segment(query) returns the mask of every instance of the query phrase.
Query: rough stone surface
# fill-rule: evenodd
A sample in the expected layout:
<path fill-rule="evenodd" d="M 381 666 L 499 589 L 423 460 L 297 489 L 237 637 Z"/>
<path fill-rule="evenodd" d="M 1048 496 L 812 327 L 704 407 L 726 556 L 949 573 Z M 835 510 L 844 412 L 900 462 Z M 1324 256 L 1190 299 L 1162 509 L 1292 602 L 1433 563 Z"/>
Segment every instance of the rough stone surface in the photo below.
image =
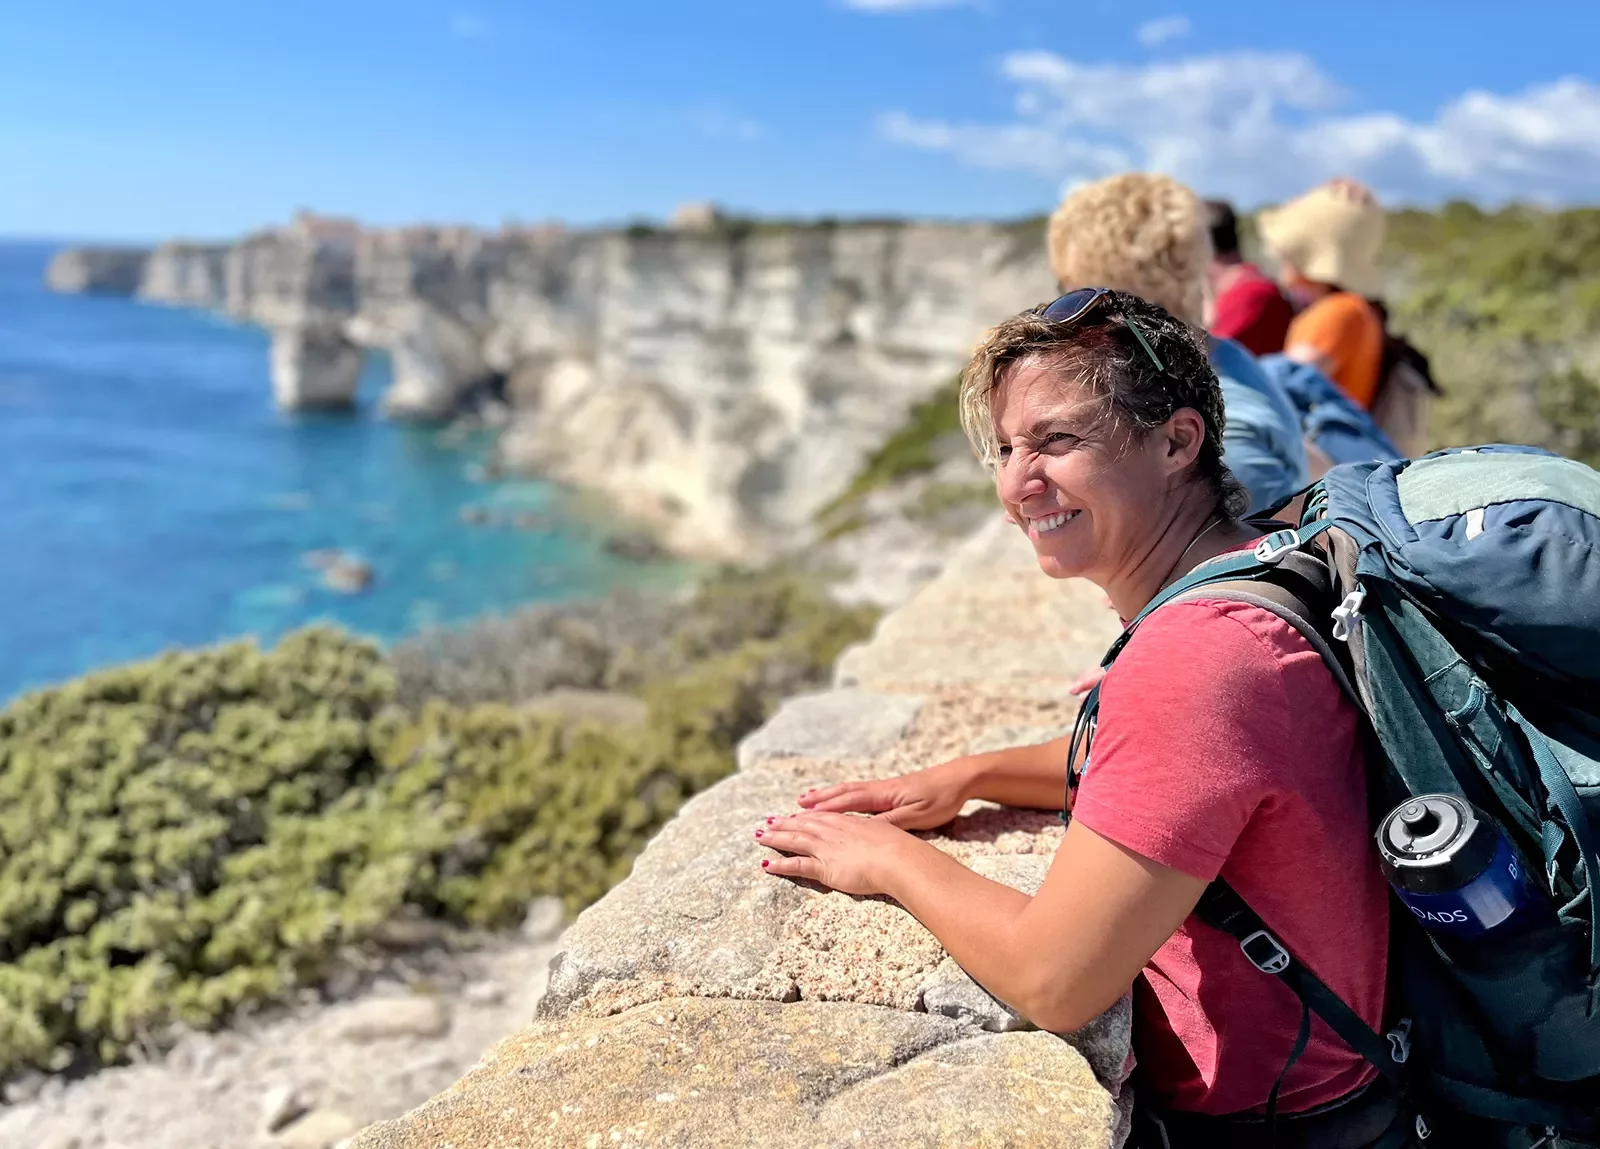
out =
<path fill-rule="evenodd" d="M 333 1149 L 360 1130 L 360 1122 L 339 1111 L 314 1111 L 296 1121 L 278 1134 L 275 1144 L 283 1149 Z"/>
<path fill-rule="evenodd" d="M 46 286 L 54 291 L 68 293 L 132 294 L 139 286 L 149 254 L 145 249 L 96 248 L 84 249 L 64 249 L 52 257 L 45 272 Z"/>
<path fill-rule="evenodd" d="M 858 685 L 794 701 L 741 749 L 741 771 L 689 802 L 638 858 L 632 874 L 570 927 L 534 1027 L 506 1042 L 455 1088 L 407 1117 L 363 1132 L 355 1149 L 466 1149 L 568 1145 L 733 1146 L 774 1139 L 798 1145 L 1049 1146 L 1113 1149 L 1125 1138 L 1131 1103 L 1131 1007 L 1127 997 L 1076 1035 L 1040 1033 L 977 986 L 907 912 L 888 899 L 854 897 L 765 874 L 752 832 L 770 814 L 790 811 L 805 788 L 853 777 L 882 777 L 936 763 L 980 746 L 1045 741 L 1070 727 L 1077 703 L 1065 686 L 1097 659 L 1117 629 L 1097 589 L 1045 580 L 1019 532 L 988 527 L 848 660 Z M 1056 813 L 974 803 L 925 839 L 987 877 L 1031 894 L 1045 877 L 1065 829 Z"/>
<path fill-rule="evenodd" d="M 351 324 L 351 333 L 359 342 L 389 350 L 393 367 L 393 382 L 383 398 L 383 408 L 389 415 L 436 420 L 452 413 L 469 391 L 485 382 L 493 373 L 484 362 L 479 336 L 459 318 L 429 304 L 409 302 L 359 316 Z"/>
<path fill-rule="evenodd" d="M 275 1134 L 305 1114 L 309 1107 L 298 1088 L 291 1085 L 279 1085 L 268 1090 L 262 1100 L 262 1129 L 269 1134 Z"/>
<path fill-rule="evenodd" d="M 1035 1028 L 1023 1018 L 980 986 L 952 959 L 946 957 L 923 981 L 919 987 L 920 1000 L 927 1012 L 953 1018 L 992 1032 L 1010 1032 Z"/>
<path fill-rule="evenodd" d="M 437 1037 L 447 1032 L 450 1024 L 449 1006 L 438 997 L 416 995 L 407 997 L 380 997 L 369 999 L 352 1008 L 340 1019 L 335 1031 L 336 1037 L 353 1042 L 384 1041 L 402 1037 Z"/>
<path fill-rule="evenodd" d="M 142 299 L 175 305 L 212 308 L 220 306 L 225 297 L 227 248 L 221 245 L 168 242 L 155 247 L 144 267 L 137 294 Z"/>
<path fill-rule="evenodd" d="M 1099 589 L 1075 579 L 1056 583 L 1039 574 L 1031 548 L 1017 527 L 995 518 L 958 549 L 941 575 L 920 592 L 909 608 L 886 615 L 872 641 L 845 653 L 836 669 L 835 685 L 885 690 L 929 690 L 957 685 L 1010 695 L 1065 699 L 1068 685 L 1098 662 L 1121 629 Z"/>
<path fill-rule="evenodd" d="M 597 1146 L 733 1146 L 775 1144 L 814 1146 L 1097 1146 L 1110 1144 L 1120 1115 L 1073 1047 L 1043 1032 L 990 1035 L 950 1019 L 852 1004 L 802 1002 L 788 1005 L 691 999 L 638 1007 L 613 1018 L 547 1020 L 503 1043 L 458 1086 L 404 1119 L 367 1129 L 355 1142 L 359 1149 Z"/>
<path fill-rule="evenodd" d="M 1008 726 L 986 731 L 973 739 L 966 747 L 965 753 L 974 755 L 1017 746 L 1034 745 L 1050 741 L 1069 735 L 1072 731 L 1071 723 L 1052 726 Z"/>
<path fill-rule="evenodd" d="M 921 699 L 848 688 L 790 698 L 763 727 L 745 739 L 738 749 L 738 765 L 743 770 L 765 760 L 793 757 L 846 761 L 869 759 L 902 737 L 921 707 Z"/>
<path fill-rule="evenodd" d="M 338 1144 L 367 1123 L 400 1115 L 451 1085 L 478 1061 L 486 1049 L 531 1019 L 557 942 L 543 930 L 537 940 L 502 938 L 460 952 L 437 948 L 408 955 L 363 976 L 341 977 L 336 1001 L 307 1004 L 284 1014 L 244 1020 L 226 1032 L 188 1035 L 162 1060 L 104 1071 L 71 1083 L 52 1078 L 32 1100 L 0 1107 L 0 1147 L 7 1149 L 285 1149 L 284 1136 L 317 1113 L 343 1115 L 346 1121 L 327 1144 Z M 404 983 L 420 986 L 452 1002 L 450 1030 L 438 1036 L 403 1035 L 377 1043 L 352 1043 L 336 1035 L 345 1017 L 362 1012 L 368 999 L 392 1002 Z M 317 1131 L 314 1124 L 296 1135 Z"/>

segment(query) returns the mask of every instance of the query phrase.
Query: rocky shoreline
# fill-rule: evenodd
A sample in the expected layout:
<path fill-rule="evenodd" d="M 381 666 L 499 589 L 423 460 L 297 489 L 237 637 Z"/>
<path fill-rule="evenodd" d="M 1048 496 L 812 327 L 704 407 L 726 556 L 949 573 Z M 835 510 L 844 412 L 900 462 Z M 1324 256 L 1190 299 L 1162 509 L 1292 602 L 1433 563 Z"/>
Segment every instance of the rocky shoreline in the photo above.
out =
<path fill-rule="evenodd" d="M 901 424 L 910 408 L 950 379 L 988 323 L 1052 293 L 1039 224 L 866 223 L 851 225 L 720 225 L 711 229 L 564 230 L 556 227 L 485 232 L 461 228 L 366 229 L 351 221 L 303 215 L 290 224 L 224 244 L 167 243 L 150 250 L 70 249 L 56 254 L 46 279 L 57 290 L 130 294 L 152 302 L 213 309 L 269 331 L 273 396 L 286 409 L 349 405 L 367 352 L 387 353 L 394 379 L 382 405 L 391 415 L 438 420 L 487 403 L 504 421 L 498 462 L 600 493 L 613 513 L 645 523 L 678 553 L 715 558 L 761 559 L 811 530 L 814 513 L 841 492 L 864 458 Z"/>

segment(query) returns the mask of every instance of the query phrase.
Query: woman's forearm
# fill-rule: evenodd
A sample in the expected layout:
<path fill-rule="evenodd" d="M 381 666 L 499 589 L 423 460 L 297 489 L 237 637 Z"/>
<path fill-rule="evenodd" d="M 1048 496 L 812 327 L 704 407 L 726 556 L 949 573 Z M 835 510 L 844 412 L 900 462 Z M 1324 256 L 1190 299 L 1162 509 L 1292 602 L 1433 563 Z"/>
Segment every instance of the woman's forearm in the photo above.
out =
<path fill-rule="evenodd" d="M 887 882 L 887 892 L 935 935 L 952 958 L 988 991 L 1032 1021 L 1041 953 L 1021 953 L 1015 941 L 1021 916 L 1031 900 L 1030 896 L 978 874 L 929 844 L 918 842 Z"/>
<path fill-rule="evenodd" d="M 1071 737 L 1066 736 L 1045 743 L 1011 748 L 985 754 L 972 756 L 969 760 L 965 796 L 970 799 L 981 799 L 1017 807 L 1058 810 L 1063 808 Z"/>

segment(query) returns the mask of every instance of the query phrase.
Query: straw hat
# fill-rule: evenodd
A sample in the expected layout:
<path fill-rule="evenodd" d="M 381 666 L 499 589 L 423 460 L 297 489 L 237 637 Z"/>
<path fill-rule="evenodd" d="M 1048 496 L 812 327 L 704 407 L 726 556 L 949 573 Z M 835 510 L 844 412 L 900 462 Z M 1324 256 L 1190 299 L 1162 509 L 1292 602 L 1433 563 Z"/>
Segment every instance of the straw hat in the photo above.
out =
<path fill-rule="evenodd" d="M 1165 175 L 1126 173 L 1084 185 L 1067 196 L 1049 219 L 1047 243 L 1050 266 L 1063 290 L 1085 287 L 1106 287 L 1125 291 L 1161 306 L 1180 319 L 1199 326 L 1203 323 L 1206 271 L 1212 256 L 1206 209 L 1193 190 Z"/>
<path fill-rule="evenodd" d="M 1383 278 L 1379 260 L 1385 229 L 1385 214 L 1368 191 L 1345 180 L 1322 185 L 1276 208 L 1261 211 L 1257 225 L 1264 246 L 1277 260 L 1288 264 L 1310 281 L 1333 285 L 1368 297 L 1381 295 Z"/>

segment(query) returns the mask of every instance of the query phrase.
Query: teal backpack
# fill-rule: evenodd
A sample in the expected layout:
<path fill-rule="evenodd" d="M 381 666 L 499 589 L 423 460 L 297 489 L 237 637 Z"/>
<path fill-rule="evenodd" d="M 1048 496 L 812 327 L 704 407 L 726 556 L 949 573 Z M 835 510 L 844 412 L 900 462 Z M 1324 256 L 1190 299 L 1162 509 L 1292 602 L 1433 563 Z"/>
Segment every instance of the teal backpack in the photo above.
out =
<path fill-rule="evenodd" d="M 1390 940 L 1390 1029 L 1378 1034 L 1301 964 L 1225 882 L 1214 883 L 1195 911 L 1200 919 L 1235 936 L 1256 968 L 1283 979 L 1304 1003 L 1298 1057 L 1314 1013 L 1396 1085 L 1418 1115 L 1413 1136 L 1423 1143 L 1507 1149 L 1600 1145 L 1600 862 L 1600 472 L 1532 447 L 1489 446 L 1436 452 L 1416 460 L 1339 465 L 1306 493 L 1298 526 L 1276 522 L 1254 550 L 1210 560 L 1164 591 L 1127 628 L 1102 663 L 1109 667 L 1145 616 L 1185 596 L 1254 602 L 1285 619 L 1305 636 L 1367 719 L 1371 741 L 1369 791 L 1375 820 L 1415 795 L 1449 793 L 1470 802 L 1497 824 L 1550 908 L 1546 924 L 1472 944 L 1427 934 L 1396 901 Z M 1099 690 L 1085 700 L 1076 736 L 1091 737 Z"/>

